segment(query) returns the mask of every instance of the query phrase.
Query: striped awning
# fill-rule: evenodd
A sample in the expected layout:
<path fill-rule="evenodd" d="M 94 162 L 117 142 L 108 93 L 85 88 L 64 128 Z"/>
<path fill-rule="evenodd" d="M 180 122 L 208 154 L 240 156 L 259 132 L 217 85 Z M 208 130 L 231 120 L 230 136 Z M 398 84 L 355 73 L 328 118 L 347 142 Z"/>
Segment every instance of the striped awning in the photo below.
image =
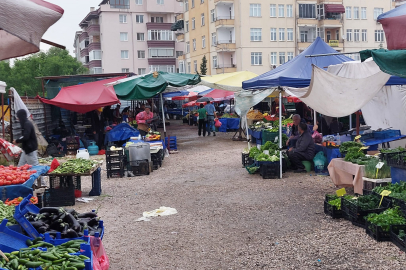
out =
<path fill-rule="evenodd" d="M 343 5 L 341 4 L 325 4 L 324 6 L 326 14 L 327 13 L 345 13 L 345 9 Z"/>

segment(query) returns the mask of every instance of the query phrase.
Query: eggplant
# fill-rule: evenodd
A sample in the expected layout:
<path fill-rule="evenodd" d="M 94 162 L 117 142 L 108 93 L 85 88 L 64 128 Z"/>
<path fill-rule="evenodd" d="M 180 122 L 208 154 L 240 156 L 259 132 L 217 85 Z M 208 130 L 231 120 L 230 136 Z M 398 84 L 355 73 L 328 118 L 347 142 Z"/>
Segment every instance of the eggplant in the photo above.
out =
<path fill-rule="evenodd" d="M 88 223 L 89 226 L 97 226 L 98 227 L 99 222 L 99 218 L 92 218 Z"/>
<path fill-rule="evenodd" d="M 78 218 L 95 218 L 97 217 L 97 213 L 95 212 L 87 212 L 89 213 L 78 214 Z"/>
<path fill-rule="evenodd" d="M 51 225 L 49 227 L 54 230 L 58 230 L 59 231 L 61 227 L 62 222 L 54 221 L 56 222 L 51 223 Z"/>
<path fill-rule="evenodd" d="M 67 213 L 65 216 L 64 222 L 65 220 L 70 225 L 73 230 L 77 232 L 78 231 L 80 230 L 80 225 L 78 221 L 72 214 Z"/>
<path fill-rule="evenodd" d="M 42 226 L 38 228 L 37 227 L 37 231 L 42 234 L 46 232 L 47 232 L 48 228 L 47 226 Z"/>
<path fill-rule="evenodd" d="M 71 229 L 68 229 L 66 235 L 67 238 L 77 238 L 79 237 L 77 232 Z"/>
<path fill-rule="evenodd" d="M 67 224 L 65 223 L 62 229 L 61 233 L 62 235 L 66 235 L 69 228 L 69 224 Z"/>
<path fill-rule="evenodd" d="M 73 216 L 77 217 L 78 215 L 79 214 L 75 211 L 77 210 L 71 209 L 66 209 L 66 212 L 73 215 Z"/>
<path fill-rule="evenodd" d="M 48 212 L 46 213 L 51 213 L 58 214 L 58 215 L 62 212 L 63 208 L 53 207 L 44 207 L 39 210 L 40 215 L 41 214 L 44 213 Z"/>
<path fill-rule="evenodd" d="M 38 228 L 46 225 L 46 223 L 41 221 L 33 221 L 35 222 L 30 222 L 33 227 L 37 229 Z"/>

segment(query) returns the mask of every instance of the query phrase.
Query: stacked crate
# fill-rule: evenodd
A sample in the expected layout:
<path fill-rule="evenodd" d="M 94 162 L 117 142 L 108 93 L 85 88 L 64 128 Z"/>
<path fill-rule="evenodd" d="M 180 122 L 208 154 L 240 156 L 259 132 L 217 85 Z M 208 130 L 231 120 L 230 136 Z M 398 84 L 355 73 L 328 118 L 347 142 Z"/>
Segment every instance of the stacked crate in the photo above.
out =
<path fill-rule="evenodd" d="M 110 178 L 120 178 L 124 177 L 124 167 L 125 156 L 124 151 L 125 150 L 122 149 L 118 150 L 107 150 L 106 153 L 106 157 L 107 177 Z"/>

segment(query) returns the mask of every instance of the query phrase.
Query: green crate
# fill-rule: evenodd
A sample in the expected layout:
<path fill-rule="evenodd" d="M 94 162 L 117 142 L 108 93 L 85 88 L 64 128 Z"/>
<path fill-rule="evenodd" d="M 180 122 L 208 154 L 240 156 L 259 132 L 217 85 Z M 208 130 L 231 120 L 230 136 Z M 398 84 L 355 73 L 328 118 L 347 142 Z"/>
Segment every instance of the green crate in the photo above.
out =
<path fill-rule="evenodd" d="M 259 168 L 256 163 L 255 161 L 254 163 L 250 165 L 245 167 L 249 174 L 255 174 L 259 172 Z M 249 168 L 253 168 L 251 167 L 258 167 L 258 168 L 255 172 L 251 172 L 250 173 Z"/>
<path fill-rule="evenodd" d="M 264 130 L 262 133 L 262 145 L 263 145 L 268 141 L 275 142 L 275 138 L 279 136 L 279 132 L 271 132 Z"/>

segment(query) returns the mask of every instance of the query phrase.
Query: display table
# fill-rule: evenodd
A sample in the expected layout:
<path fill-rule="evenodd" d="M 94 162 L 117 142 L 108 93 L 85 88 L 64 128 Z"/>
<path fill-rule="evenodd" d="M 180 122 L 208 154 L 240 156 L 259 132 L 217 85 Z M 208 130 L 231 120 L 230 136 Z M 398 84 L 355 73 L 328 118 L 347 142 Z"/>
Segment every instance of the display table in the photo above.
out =
<path fill-rule="evenodd" d="M 328 166 L 328 170 L 334 184 L 339 187 L 354 187 L 354 192 L 358 194 L 363 194 L 363 176 L 365 172 L 365 166 L 356 164 L 349 162 L 343 161 L 345 160 L 340 158 L 336 158 L 331 160 L 330 164 Z"/>
<path fill-rule="evenodd" d="M 223 125 L 219 128 L 219 132 L 226 132 L 232 130 L 238 130 L 239 128 L 240 123 L 240 119 L 238 118 L 219 118 L 219 120 L 222 124 Z"/>
<path fill-rule="evenodd" d="M 315 146 L 315 151 L 316 155 L 318 152 L 323 152 L 327 159 L 327 164 L 330 164 L 331 160 L 335 158 L 341 158 L 341 154 L 339 150 L 339 148 L 330 148 L 317 144 Z"/>
<path fill-rule="evenodd" d="M 250 129 L 248 129 L 248 134 L 252 136 L 251 137 L 255 139 L 257 141 L 255 142 L 260 142 L 261 144 L 262 138 L 262 131 L 254 131 Z"/>
<path fill-rule="evenodd" d="M 368 139 L 364 141 L 363 140 L 364 145 L 369 146 L 373 146 L 381 144 L 383 144 L 398 140 L 406 138 L 406 135 L 400 135 L 402 136 L 390 137 L 392 138 L 378 139 Z"/>

